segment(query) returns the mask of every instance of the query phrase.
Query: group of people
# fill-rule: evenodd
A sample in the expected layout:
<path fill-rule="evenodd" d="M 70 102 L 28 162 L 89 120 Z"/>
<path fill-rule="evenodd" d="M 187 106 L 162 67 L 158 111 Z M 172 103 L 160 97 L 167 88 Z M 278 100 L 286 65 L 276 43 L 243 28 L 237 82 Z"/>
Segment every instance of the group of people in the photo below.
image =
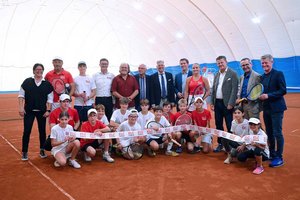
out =
<path fill-rule="evenodd" d="M 185 131 L 159 135 L 154 138 L 150 136 L 131 138 L 121 138 L 114 141 L 109 140 L 93 141 L 62 136 L 64 132 L 70 130 L 101 133 L 115 131 L 125 131 L 140 130 L 146 128 L 149 121 L 155 121 L 165 126 L 172 126 L 179 116 L 185 114 L 190 115 L 194 124 L 199 126 L 210 127 L 211 112 L 208 105 L 214 113 L 216 130 L 224 130 L 223 119 L 225 119 L 227 131 L 238 135 L 253 134 L 264 135 L 259 118 L 262 110 L 269 145 L 253 144 L 246 145 L 233 142 L 223 138 L 218 138 L 218 145 L 212 152 L 227 151 L 227 157 L 224 163 L 230 163 L 234 157 L 241 161 L 245 161 L 249 157 L 255 157 L 257 165 L 253 173 L 259 174 L 263 171 L 262 160 L 271 159 L 269 167 L 278 167 L 284 164 L 282 156 L 283 152 L 284 142 L 282 131 L 282 124 L 284 112 L 287 108 L 283 97 L 286 93 L 286 85 L 283 73 L 272 68 L 274 61 L 272 55 L 263 55 L 260 60 L 265 74 L 260 75 L 252 69 L 252 64 L 250 58 L 243 58 L 239 63 L 245 74 L 238 78 L 237 73 L 227 65 L 226 56 L 220 56 L 215 59 L 219 70 L 214 76 L 213 85 L 209 85 L 209 80 L 200 73 L 200 65 L 196 63 L 192 65 L 192 71 L 188 70 L 189 62 L 185 57 L 179 60 L 182 71 L 174 76 L 170 73 L 166 72 L 163 60 L 157 61 L 157 72 L 150 76 L 146 75 L 147 67 L 142 63 L 138 68 L 138 74 L 133 77 L 130 73 L 130 66 L 126 63 L 122 63 L 119 68 L 119 75 L 116 76 L 108 71 L 109 61 L 103 57 L 99 62 L 100 71 L 91 76 L 86 75 L 87 64 L 83 61 L 78 62 L 79 75 L 73 79 L 71 74 L 62 67 L 64 61 L 59 57 L 55 57 L 52 61 L 54 68 L 43 77 L 44 66 L 38 63 L 33 66 L 33 77 L 28 78 L 22 83 L 19 94 L 19 114 L 23 117 L 24 127 L 22 142 L 22 160 L 28 160 L 28 146 L 34 118 L 37 118 L 40 140 L 40 158 L 48 157 L 44 149 L 46 137 L 46 123 L 48 116 L 51 130 L 52 153 L 56 159 L 54 166 L 64 166 L 69 158 L 69 164 L 76 168 L 80 168 L 80 164 L 74 159 L 80 150 L 84 152 L 84 160 L 89 161 L 96 154 L 96 150 L 101 144 L 104 148 L 103 159 L 108 162 L 115 162 L 108 152 L 113 142 L 120 150 L 132 142 L 147 143 L 149 155 L 155 156 L 155 152 L 166 143 L 166 155 L 175 156 L 182 152 L 182 146 L 177 146 L 175 152 L 173 145 L 174 140 L 180 143 L 185 142 L 188 152 L 195 153 L 201 150 L 206 153 L 212 150 L 212 136 L 208 134 L 204 135 L 191 131 Z M 255 101 L 239 101 L 246 97 L 252 87 L 260 82 L 264 87 L 264 93 Z M 172 114 L 170 105 L 176 105 L 177 113 Z M 72 95 L 74 99 L 74 110 L 71 106 Z M 63 80 L 62 86 L 57 79 Z M 210 95 L 211 101 L 206 101 Z"/>

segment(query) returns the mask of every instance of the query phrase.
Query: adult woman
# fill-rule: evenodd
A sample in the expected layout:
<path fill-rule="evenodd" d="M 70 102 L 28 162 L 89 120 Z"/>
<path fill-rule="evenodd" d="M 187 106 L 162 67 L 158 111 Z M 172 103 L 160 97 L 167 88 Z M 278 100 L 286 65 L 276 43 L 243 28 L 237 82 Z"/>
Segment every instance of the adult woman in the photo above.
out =
<path fill-rule="evenodd" d="M 199 96 L 200 98 L 201 96 L 204 101 L 204 103 L 203 108 L 207 109 L 207 104 L 205 100 L 210 94 L 210 88 L 208 79 L 204 77 L 200 74 L 200 65 L 196 63 L 192 65 L 192 76 L 187 78 L 186 83 L 186 85 L 184 97 L 186 99 L 188 99 L 188 105 L 190 105 L 188 110 L 191 111 L 195 110 L 195 108 L 193 104 L 191 101 L 194 94 L 194 98 L 195 98 Z M 195 94 L 194 93 L 195 89 L 199 86 L 200 87 Z M 204 91 L 206 91 L 205 95 L 204 96 Z"/>

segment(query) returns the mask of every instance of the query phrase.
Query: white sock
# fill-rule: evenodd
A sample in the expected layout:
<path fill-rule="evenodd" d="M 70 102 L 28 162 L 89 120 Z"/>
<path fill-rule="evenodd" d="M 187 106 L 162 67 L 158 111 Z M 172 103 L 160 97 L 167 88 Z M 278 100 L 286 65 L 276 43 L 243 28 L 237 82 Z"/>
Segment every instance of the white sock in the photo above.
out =
<path fill-rule="evenodd" d="M 173 144 L 173 142 L 169 142 L 167 148 L 168 153 L 170 151 L 171 151 Z"/>
<path fill-rule="evenodd" d="M 104 151 L 104 155 L 106 156 L 110 156 L 109 155 L 108 151 Z"/>

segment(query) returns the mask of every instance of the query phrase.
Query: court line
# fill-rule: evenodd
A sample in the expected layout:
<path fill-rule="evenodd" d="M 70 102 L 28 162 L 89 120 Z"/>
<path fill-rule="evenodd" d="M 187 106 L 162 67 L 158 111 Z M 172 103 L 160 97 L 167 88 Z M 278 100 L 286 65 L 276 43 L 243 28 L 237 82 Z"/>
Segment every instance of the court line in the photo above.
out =
<path fill-rule="evenodd" d="M 298 131 L 300 129 L 296 129 L 290 132 L 292 132 L 293 133 Z"/>
<path fill-rule="evenodd" d="M 55 187 L 62 193 L 71 200 L 75 200 L 75 198 L 74 198 L 62 188 L 53 180 L 48 176 L 45 173 L 29 160 L 27 161 L 25 162 L 27 162 L 34 168 L 45 178 Z M 20 151 L 12 144 L 1 134 L 0 135 L 5 142 L 21 156 L 22 156 Z"/>

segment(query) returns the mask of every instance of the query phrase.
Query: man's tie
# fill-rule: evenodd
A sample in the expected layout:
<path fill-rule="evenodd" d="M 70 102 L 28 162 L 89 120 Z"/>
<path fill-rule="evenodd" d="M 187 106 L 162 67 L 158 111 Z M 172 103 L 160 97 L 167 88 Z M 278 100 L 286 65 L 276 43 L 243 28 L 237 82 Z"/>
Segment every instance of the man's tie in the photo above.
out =
<path fill-rule="evenodd" d="M 166 93 L 165 82 L 163 74 L 161 74 L 161 78 L 162 88 L 162 98 L 166 98 Z"/>
<path fill-rule="evenodd" d="M 141 92 L 140 99 L 145 99 L 145 91 L 144 82 L 144 78 L 140 78 L 141 84 Z"/>

